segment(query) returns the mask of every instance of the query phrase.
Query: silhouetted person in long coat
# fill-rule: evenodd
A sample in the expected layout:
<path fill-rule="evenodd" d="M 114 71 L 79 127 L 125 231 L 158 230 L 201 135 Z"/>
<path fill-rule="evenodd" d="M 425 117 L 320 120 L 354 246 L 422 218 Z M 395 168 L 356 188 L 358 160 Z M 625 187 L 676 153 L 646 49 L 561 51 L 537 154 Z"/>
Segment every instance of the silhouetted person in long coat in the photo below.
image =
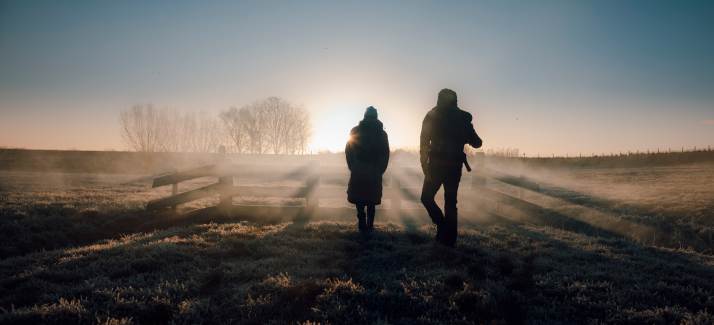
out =
<path fill-rule="evenodd" d="M 466 143 L 475 148 L 481 147 L 482 141 L 473 128 L 471 114 L 458 108 L 456 93 L 449 89 L 444 89 L 439 92 L 436 106 L 428 112 L 423 121 L 420 139 L 420 160 L 425 177 L 422 192 L 421 200 L 432 220 L 438 227 L 436 240 L 444 245 L 453 247 L 456 241 L 457 233 L 457 193 L 462 171 L 462 164 L 466 163 L 467 168 L 470 172 L 463 149 Z M 443 213 L 434 200 L 436 194 L 443 183 L 444 189 L 445 204 Z"/>
<path fill-rule="evenodd" d="M 381 204 L 382 190 L 382 175 L 386 170 L 389 159 L 389 146 L 387 134 L 384 130 L 382 122 L 378 120 L 377 110 L 371 106 L 366 109 L 364 117 L 357 126 L 352 129 L 345 150 L 347 163 L 351 173 L 348 185 L 348 201 L 356 205 L 358 221 L 358 227 L 360 231 L 372 231 L 375 213 L 375 205 Z M 364 212 L 366 206 L 368 212 Z"/>

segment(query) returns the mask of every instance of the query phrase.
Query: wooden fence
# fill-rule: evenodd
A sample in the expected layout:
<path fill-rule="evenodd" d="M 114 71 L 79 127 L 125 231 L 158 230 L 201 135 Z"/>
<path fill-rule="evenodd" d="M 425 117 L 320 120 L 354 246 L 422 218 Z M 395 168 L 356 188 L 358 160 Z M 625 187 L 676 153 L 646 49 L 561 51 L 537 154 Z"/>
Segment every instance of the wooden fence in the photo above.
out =
<path fill-rule="evenodd" d="M 149 201 L 146 207 L 147 212 L 165 209 L 170 209 L 175 212 L 178 205 L 215 195 L 219 196 L 219 206 L 208 208 L 214 211 L 199 210 L 192 215 L 209 215 L 201 212 L 219 212 L 219 215 L 233 219 L 237 216 L 249 219 L 276 216 L 293 220 L 354 218 L 356 211 L 352 208 L 331 208 L 319 206 L 319 199 L 339 198 L 346 199 L 346 187 L 320 187 L 320 177 L 349 177 L 348 166 L 332 165 L 320 165 L 318 161 L 312 161 L 306 165 L 281 165 L 235 164 L 222 153 L 216 163 L 187 170 L 180 171 L 176 168 L 172 174 L 155 178 L 152 187 L 173 186 L 172 195 Z M 483 167 L 484 155 L 479 155 L 474 161 L 473 171 L 463 176 L 472 176 L 471 188 L 459 188 L 458 201 L 469 203 L 470 209 L 460 209 L 459 215 L 472 214 L 482 218 L 506 218 L 495 211 L 486 210 L 484 198 L 490 198 L 501 204 L 509 205 L 528 213 L 542 213 L 542 207 L 524 200 L 524 191 L 529 190 L 539 192 L 540 188 L 538 184 L 525 180 L 522 174 L 517 177 Z M 383 199 L 391 199 L 391 208 L 378 210 L 379 218 L 383 215 L 404 217 L 410 215 L 425 218 L 427 214 L 425 208 L 409 209 L 402 208 L 402 199 L 419 201 L 421 194 L 421 187 L 402 187 L 402 180 L 406 177 L 413 179 L 422 177 L 421 167 L 402 166 L 395 160 L 385 172 L 384 177 L 391 178 L 391 186 L 384 188 Z M 284 175 L 292 179 L 296 177 L 306 177 L 306 187 L 275 186 L 271 187 L 249 186 L 233 186 L 234 177 L 245 178 L 266 177 Z M 297 207 L 258 206 L 233 205 L 232 201 L 235 196 L 294 198 L 305 198 L 305 205 Z M 178 183 L 206 176 L 218 176 L 218 182 L 213 184 L 178 194 Z M 490 178 L 519 188 L 519 197 L 514 197 L 486 187 L 486 178 Z M 436 199 L 443 198 L 443 187 L 437 194 Z"/>

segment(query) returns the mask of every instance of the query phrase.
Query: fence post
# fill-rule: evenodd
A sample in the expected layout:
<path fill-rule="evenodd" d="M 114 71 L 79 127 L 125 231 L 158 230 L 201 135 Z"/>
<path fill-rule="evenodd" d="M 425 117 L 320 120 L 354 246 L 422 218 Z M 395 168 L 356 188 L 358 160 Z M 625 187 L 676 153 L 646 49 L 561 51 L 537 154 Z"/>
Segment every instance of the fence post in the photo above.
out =
<path fill-rule="evenodd" d="M 395 214 L 399 214 L 401 209 L 401 163 L 398 161 L 393 161 L 392 164 L 392 170 L 393 168 L 392 177 L 391 187 L 392 195 L 391 204 L 391 208 Z"/>
<path fill-rule="evenodd" d="M 225 146 L 219 146 L 219 155 L 217 163 L 218 179 L 218 183 L 220 184 L 219 203 L 220 209 L 226 211 L 232 206 L 232 199 L 233 175 L 229 168 L 233 161 L 227 158 L 227 154 Z"/>
<path fill-rule="evenodd" d="M 519 199 L 523 200 L 524 198 L 525 189 L 524 189 L 521 187 L 519 187 Z M 525 175 L 523 174 L 519 174 L 519 178 L 522 179 L 526 178 L 525 177 Z"/>
<path fill-rule="evenodd" d="M 319 160 L 312 160 L 308 162 L 310 167 L 311 166 L 306 183 L 307 190 L 306 203 L 306 208 L 309 213 L 315 213 L 319 205 L 319 198 L 317 195 L 317 189 L 319 186 L 319 168 L 320 164 Z"/>
<path fill-rule="evenodd" d="M 174 182 L 172 185 L 172 195 L 177 195 L 178 193 L 178 182 Z M 172 176 L 174 176 L 178 173 L 179 169 L 179 167 L 174 167 L 173 170 Z M 171 211 L 174 215 L 177 211 L 177 206 L 175 205 L 171 207 Z"/>

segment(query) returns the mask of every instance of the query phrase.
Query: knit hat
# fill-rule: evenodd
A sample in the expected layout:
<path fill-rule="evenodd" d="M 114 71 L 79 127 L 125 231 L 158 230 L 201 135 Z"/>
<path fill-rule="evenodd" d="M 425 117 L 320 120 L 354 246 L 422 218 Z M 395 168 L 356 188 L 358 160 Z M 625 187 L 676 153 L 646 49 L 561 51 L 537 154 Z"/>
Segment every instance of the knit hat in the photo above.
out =
<path fill-rule="evenodd" d="M 365 118 L 370 117 L 378 118 L 378 114 L 376 109 L 372 106 L 371 106 L 367 108 L 365 113 L 364 116 Z"/>

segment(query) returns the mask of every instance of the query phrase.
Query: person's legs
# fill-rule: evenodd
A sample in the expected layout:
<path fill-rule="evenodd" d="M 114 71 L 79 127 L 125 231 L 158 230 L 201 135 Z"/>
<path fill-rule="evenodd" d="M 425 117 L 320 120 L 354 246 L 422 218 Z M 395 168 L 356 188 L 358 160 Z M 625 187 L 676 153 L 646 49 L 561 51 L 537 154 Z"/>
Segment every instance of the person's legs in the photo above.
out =
<path fill-rule="evenodd" d="M 445 171 L 443 181 L 444 181 L 445 215 L 445 219 L 448 223 L 447 230 L 444 240 L 444 244 L 448 246 L 454 246 L 456 241 L 457 233 L 457 194 L 462 171 L 461 170 L 462 166 L 448 166 L 444 169 Z"/>
<path fill-rule="evenodd" d="M 438 225 L 442 223 L 444 219 L 444 215 L 442 211 L 435 202 L 435 196 L 442 184 L 442 181 L 439 176 L 439 170 L 429 165 L 430 177 L 425 177 L 422 189 L 421 200 L 422 203 L 426 209 L 432 221 Z"/>
<path fill-rule="evenodd" d="M 368 204 L 367 207 L 367 219 L 366 226 L 369 231 L 373 230 L 373 226 L 375 215 L 375 205 L 373 204 Z"/>
<path fill-rule="evenodd" d="M 442 184 L 441 173 L 440 169 L 429 166 L 429 173 L 430 177 L 425 177 L 424 183 L 422 189 L 421 201 L 426 209 L 433 223 L 437 225 L 437 231 L 436 240 L 441 241 L 444 234 L 445 226 L 445 221 L 444 214 L 435 201 L 435 196 Z"/>
<path fill-rule="evenodd" d="M 365 204 L 357 203 L 359 204 L 354 204 L 356 205 L 358 221 L 358 230 L 363 231 L 367 230 L 366 221 L 366 215 L 364 210 L 365 208 Z"/>

